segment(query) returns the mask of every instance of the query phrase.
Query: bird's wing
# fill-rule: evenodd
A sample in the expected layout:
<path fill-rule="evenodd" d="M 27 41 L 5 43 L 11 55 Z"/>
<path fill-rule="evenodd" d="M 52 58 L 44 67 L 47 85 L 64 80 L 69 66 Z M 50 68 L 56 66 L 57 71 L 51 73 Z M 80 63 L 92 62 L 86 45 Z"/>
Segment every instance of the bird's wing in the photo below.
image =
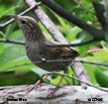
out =
<path fill-rule="evenodd" d="M 52 48 L 48 50 L 48 53 L 51 54 L 51 57 L 56 58 L 64 58 L 65 59 L 70 58 L 74 58 L 78 56 L 79 56 L 78 52 L 73 50 L 72 48 L 62 47 L 52 47 L 54 48 L 50 47 Z"/>
<path fill-rule="evenodd" d="M 43 57 L 48 56 L 48 58 L 56 59 L 59 58 L 67 59 L 68 58 L 74 58 L 80 55 L 78 54 L 80 53 L 76 52 L 78 51 L 73 48 L 69 47 L 50 47 L 52 46 L 48 47 L 46 45 L 44 50 L 47 51 L 43 54 L 46 55 Z M 52 44 L 57 45 L 55 44 L 59 45 L 57 44 L 62 44 L 62 43 L 49 40 L 45 40 L 48 41 L 46 43 L 48 44 Z"/>

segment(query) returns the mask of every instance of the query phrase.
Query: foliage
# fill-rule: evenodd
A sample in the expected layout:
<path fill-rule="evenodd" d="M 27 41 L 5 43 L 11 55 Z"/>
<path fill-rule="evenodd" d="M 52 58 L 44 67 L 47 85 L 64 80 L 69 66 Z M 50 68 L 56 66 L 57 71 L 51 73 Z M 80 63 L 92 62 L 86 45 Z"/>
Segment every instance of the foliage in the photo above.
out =
<path fill-rule="evenodd" d="M 8 68 L 13 66 L 30 62 L 30 61 L 27 57 L 25 51 L 25 47 L 20 45 L 10 44 L 4 43 L 0 43 L 0 84 L 1 86 L 5 85 L 22 84 L 27 84 L 34 83 L 42 74 L 47 73 L 42 69 L 41 69 L 34 65 L 25 65 L 8 69 Z M 100 28 L 101 28 L 100 25 L 97 20 L 92 4 L 90 0 L 53 0 L 67 10 L 80 18 L 84 20 L 88 23 Z M 41 7 L 46 11 L 48 10 L 48 14 L 54 21 L 59 29 L 69 42 L 70 43 L 77 43 L 86 41 L 92 38 L 89 34 L 80 29 L 80 28 L 69 22 L 60 17 L 60 16 L 44 7 Z M 26 7 L 25 3 L 21 0 L 19 0 L 17 4 L 16 5 L 16 0 L 12 1 L 13 0 L 0 0 L 0 24 L 5 23 L 8 19 L 9 21 L 9 17 L 5 16 L 8 14 L 17 14 L 24 10 Z M 84 64 L 84 66 L 88 73 L 91 80 L 94 84 L 98 84 L 102 86 L 108 87 L 108 68 Z M 6 27 L 1 30 L 0 31 L 0 39 L 11 39 L 20 41 L 24 41 L 24 38 L 16 23 L 13 23 Z M 83 60 L 106 64 L 108 63 L 108 57 L 107 53 L 104 49 L 103 51 L 94 53 L 91 55 L 80 57 L 79 56 L 80 60 Z M 82 55 L 86 52 L 93 46 L 97 46 L 101 47 L 100 43 L 99 42 L 95 42 L 95 43 L 88 44 L 83 46 L 79 46 L 75 47 L 79 52 Z M 51 76 L 53 77 L 47 78 L 49 79 L 51 83 L 57 84 L 59 81 L 61 77 L 56 75 Z M 63 80 L 62 84 L 67 83 L 67 81 L 72 84 L 78 84 L 78 82 L 74 80 L 67 78 L 65 78 L 66 80 Z M 43 25 L 39 22 L 39 24 L 46 36 L 49 36 L 49 34 Z M 67 74 L 72 75 L 74 75 L 73 71 L 69 68 Z M 106 42 L 105 45 L 107 46 Z M 97 0 L 95 0 L 96 3 Z"/>

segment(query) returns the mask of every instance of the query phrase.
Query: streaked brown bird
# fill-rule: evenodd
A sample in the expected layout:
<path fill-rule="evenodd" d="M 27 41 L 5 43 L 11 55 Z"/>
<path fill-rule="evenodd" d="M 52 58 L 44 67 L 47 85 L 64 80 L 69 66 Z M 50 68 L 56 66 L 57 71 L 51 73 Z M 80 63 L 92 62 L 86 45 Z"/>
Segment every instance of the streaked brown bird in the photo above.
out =
<path fill-rule="evenodd" d="M 40 28 L 35 19 L 32 18 L 28 16 L 24 16 L 8 15 L 14 18 L 18 24 L 23 33 L 25 38 L 25 42 L 26 52 L 29 59 L 33 62 L 40 61 L 44 58 L 47 60 L 54 59 L 54 60 L 56 59 L 60 60 L 61 59 L 73 59 L 79 55 L 77 51 L 75 49 L 68 47 L 49 47 L 46 45 L 50 44 L 54 45 L 59 44 L 61 43 L 50 40 L 44 36 Z M 41 68 L 42 68 L 48 71 L 55 71 L 64 70 L 70 65 L 71 61 L 67 63 L 66 62 L 58 63 L 59 62 L 47 63 L 41 63 L 35 65 L 39 66 Z"/>
<path fill-rule="evenodd" d="M 35 19 L 32 18 L 28 16 L 24 16 L 8 15 L 13 18 L 14 18 L 22 31 L 24 35 L 25 41 L 26 52 L 29 59 L 33 62 L 39 61 L 43 59 L 41 58 L 45 58 L 46 60 L 55 59 L 53 60 L 58 59 L 56 60 L 65 59 L 73 59 L 78 56 L 79 56 L 78 52 L 74 49 L 69 47 L 49 47 L 46 45 L 50 44 L 54 45 L 59 44 L 61 43 L 54 41 L 50 40 L 46 37 L 43 34 L 40 28 Z M 67 68 L 71 63 L 71 61 L 69 62 L 62 62 L 58 63 L 60 62 L 45 63 L 41 63 L 35 64 L 38 66 L 41 68 L 42 68 L 48 71 L 53 71 L 66 70 Z"/>

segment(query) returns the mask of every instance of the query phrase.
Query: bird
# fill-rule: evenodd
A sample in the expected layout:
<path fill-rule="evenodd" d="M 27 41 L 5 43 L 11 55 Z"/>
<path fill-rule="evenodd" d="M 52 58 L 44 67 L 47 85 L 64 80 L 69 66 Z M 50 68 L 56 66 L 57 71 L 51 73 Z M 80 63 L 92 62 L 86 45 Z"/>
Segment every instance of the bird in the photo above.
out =
<path fill-rule="evenodd" d="M 59 60 L 74 59 L 79 56 L 79 54 L 77 50 L 71 47 L 50 47 L 52 46 L 48 47 L 47 45 L 49 44 L 54 45 L 62 44 L 61 43 L 53 40 L 51 40 L 44 35 L 37 22 L 35 19 L 29 16 L 25 16 L 11 15 L 7 15 L 9 16 L 13 18 L 14 18 L 18 25 L 20 29 L 21 29 L 24 36 L 25 42 L 25 47 L 28 58 L 34 63 L 34 62 L 42 60 L 44 58 L 46 60 Z M 57 61 L 50 63 L 43 63 L 45 62 L 40 63 L 36 63 L 35 65 L 47 71 L 57 71 L 64 70 L 66 71 L 68 66 L 72 63 L 72 60 L 71 60 L 67 62 L 55 62 Z"/>
<path fill-rule="evenodd" d="M 56 60 L 54 59 L 60 60 L 65 59 L 63 60 L 68 59 L 73 59 L 78 56 L 79 56 L 79 54 L 74 48 L 70 47 L 49 47 L 47 46 L 48 44 L 57 45 L 62 43 L 51 40 L 46 37 L 45 37 L 36 20 L 31 17 L 27 16 L 22 16 L 12 15 L 8 15 L 15 19 L 17 23 L 22 31 L 24 35 L 25 43 L 26 52 L 28 57 L 31 61 L 32 62 L 34 62 L 42 60 L 44 57 L 47 60 L 53 59 Z M 71 61 L 67 63 L 66 62 L 58 63 L 59 62 L 47 63 L 37 63 L 36 65 L 45 70 L 50 71 L 54 71 L 65 70 L 64 68 L 68 67 L 71 63 Z"/>

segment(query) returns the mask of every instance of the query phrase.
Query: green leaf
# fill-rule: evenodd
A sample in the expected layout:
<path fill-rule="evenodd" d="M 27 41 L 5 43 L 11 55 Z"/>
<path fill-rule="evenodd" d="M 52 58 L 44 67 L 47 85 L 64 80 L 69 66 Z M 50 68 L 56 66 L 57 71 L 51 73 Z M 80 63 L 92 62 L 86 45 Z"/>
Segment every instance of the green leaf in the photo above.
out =
<path fill-rule="evenodd" d="M 0 66 L 5 64 L 9 62 L 10 61 L 16 60 L 16 59 L 25 57 L 26 55 L 25 47 L 20 45 L 9 45 L 7 44 L 4 50 L 0 55 Z"/>
<path fill-rule="evenodd" d="M 65 22 L 63 18 L 62 18 L 58 15 L 55 13 L 54 14 L 57 18 L 62 27 L 67 31 L 68 30 L 68 26 Z"/>
<path fill-rule="evenodd" d="M 71 28 L 69 34 L 68 32 L 67 39 L 70 41 L 68 42 L 75 43 L 77 41 L 78 42 L 80 41 L 78 39 L 76 40 L 77 34 L 82 31 L 80 28 L 75 26 L 76 27 Z"/>
<path fill-rule="evenodd" d="M 68 84 L 77 85 L 79 83 L 77 81 L 68 77 L 64 77 L 64 78 L 60 84 L 65 85 L 63 84 Z M 51 81 L 52 84 L 56 84 L 57 85 L 60 81 L 62 77 L 61 75 L 53 74 L 55 75 L 55 79 L 54 77 Z M 72 70 L 71 67 L 68 67 L 67 73 L 64 73 L 71 76 L 75 76 L 75 74 Z M 63 73 L 65 72 L 61 71 L 59 72 Z M 53 76 L 53 75 L 52 74 L 52 76 Z M 76 84 L 76 82 L 77 82 L 77 83 Z"/>
<path fill-rule="evenodd" d="M 92 56 L 88 56 L 84 57 L 85 61 L 87 61 L 91 62 L 104 64 L 106 60 L 106 65 L 108 63 L 107 59 L 108 61 L 108 54 L 107 56 L 108 53 L 107 52 L 103 50 L 104 51 L 93 53 L 93 55 Z M 99 66 L 97 65 L 83 64 L 88 73 L 89 76 L 92 82 L 92 83 L 97 84 L 97 81 L 95 75 L 94 76 L 95 70 L 99 69 Z"/>
<path fill-rule="evenodd" d="M 18 29 L 18 30 L 11 32 L 13 33 L 9 35 L 9 39 L 17 40 L 22 41 L 24 41 L 24 36 L 21 30 Z"/>
<path fill-rule="evenodd" d="M 49 72 L 45 70 L 38 67 L 36 68 L 31 68 L 31 70 L 35 73 L 40 77 L 41 77 L 45 74 Z M 50 80 L 52 79 L 50 75 L 47 79 Z"/>
<path fill-rule="evenodd" d="M 104 87 L 108 87 L 108 68 L 102 67 L 97 67 L 94 74 L 95 74 L 96 79 L 100 86 Z M 108 61 L 107 62 L 108 64 Z"/>
<path fill-rule="evenodd" d="M 15 24 L 10 24 L 6 29 L 6 33 L 4 34 L 6 34 L 5 38 L 8 39 L 9 39 L 10 35 L 12 35 L 13 31 L 15 27 Z"/>
<path fill-rule="evenodd" d="M 10 61 L 7 63 L 1 66 L 0 67 L 0 72 L 14 71 L 16 70 L 20 72 L 25 72 L 29 70 L 31 70 L 29 69 L 37 66 L 33 65 L 35 64 L 25 65 L 25 63 L 31 63 L 31 61 L 27 58 L 25 56 L 24 60 L 23 58 L 11 61 Z"/>
<path fill-rule="evenodd" d="M 105 39 L 108 44 L 108 32 L 106 32 L 105 35 Z"/>
<path fill-rule="evenodd" d="M 51 83 L 56 85 L 59 84 L 60 81 L 62 77 L 61 75 L 53 74 L 57 77 L 50 81 Z M 63 79 L 61 83 L 62 84 L 66 83 L 65 79 L 64 81 Z M 60 72 L 63 73 L 63 71 Z"/>
<path fill-rule="evenodd" d="M 103 0 L 104 2 L 104 4 L 107 11 L 108 9 L 108 0 Z"/>
<path fill-rule="evenodd" d="M 36 83 L 36 82 L 39 78 L 36 74 L 31 71 L 24 72 L 14 71 L 8 71 L 10 72 L 6 72 L 0 73 L 0 86 L 14 85 L 20 85 L 24 84 L 22 85 L 27 84 L 32 84 Z"/>
<path fill-rule="evenodd" d="M 98 44 L 98 42 L 94 42 L 92 43 L 83 45 L 79 47 L 76 48 L 78 49 L 80 54 L 83 54 L 87 52 L 90 48 L 90 47 L 95 46 L 99 45 Z M 76 40 L 80 40 L 79 43 L 85 42 L 93 38 L 91 37 L 93 36 L 86 34 L 88 33 L 83 32 L 82 31 L 81 36 L 78 36 L 80 37 Z"/>
<path fill-rule="evenodd" d="M 86 69 L 87 72 L 91 82 L 94 84 L 97 84 L 96 78 L 95 77 L 94 72 L 97 66 L 88 64 L 83 64 L 85 69 Z M 91 62 L 90 59 L 89 62 Z"/>
<path fill-rule="evenodd" d="M 47 71 L 46 71 L 38 67 L 39 68 L 31 68 L 31 70 L 40 76 L 41 76 L 45 74 L 49 72 Z"/>
<path fill-rule="evenodd" d="M 92 61 L 102 62 L 108 60 L 108 51 L 107 53 L 104 49 L 103 51 L 93 53 L 93 56 L 90 56 L 86 57 L 87 60 Z"/>
<path fill-rule="evenodd" d="M 4 50 L 5 46 L 4 43 L 0 43 L 0 55 Z"/>
<path fill-rule="evenodd" d="M 100 3 L 99 0 L 88 0 L 96 3 Z"/>
<path fill-rule="evenodd" d="M 55 2 L 59 4 L 64 8 L 68 10 L 69 10 L 73 7 L 77 5 L 75 1 L 73 0 L 54 0 Z"/>
<path fill-rule="evenodd" d="M 51 38 L 49 39 L 53 39 L 43 24 L 39 22 L 39 25 L 42 30 L 42 31 L 45 36 Z"/>
<path fill-rule="evenodd" d="M 25 51 L 26 51 L 24 46 L 18 45 L 14 45 L 6 44 L 6 46 L 0 55 L 0 70 L 3 71 L 14 71 L 12 70 L 25 71 L 30 70 L 30 68 L 36 67 L 36 66 L 32 64 L 30 65 L 21 65 L 27 63 L 31 63 L 31 62 L 27 57 Z M 19 65 L 19 67 L 14 67 L 12 66 L 16 66 Z"/>
<path fill-rule="evenodd" d="M 0 38 L 3 38 L 5 35 L 1 30 L 0 33 Z"/>
<path fill-rule="evenodd" d="M 7 14 L 15 14 L 15 7 L 10 7 L 12 8 L 5 9 L 5 11 L 4 11 L 0 14 L 0 18 L 1 18 Z"/>

